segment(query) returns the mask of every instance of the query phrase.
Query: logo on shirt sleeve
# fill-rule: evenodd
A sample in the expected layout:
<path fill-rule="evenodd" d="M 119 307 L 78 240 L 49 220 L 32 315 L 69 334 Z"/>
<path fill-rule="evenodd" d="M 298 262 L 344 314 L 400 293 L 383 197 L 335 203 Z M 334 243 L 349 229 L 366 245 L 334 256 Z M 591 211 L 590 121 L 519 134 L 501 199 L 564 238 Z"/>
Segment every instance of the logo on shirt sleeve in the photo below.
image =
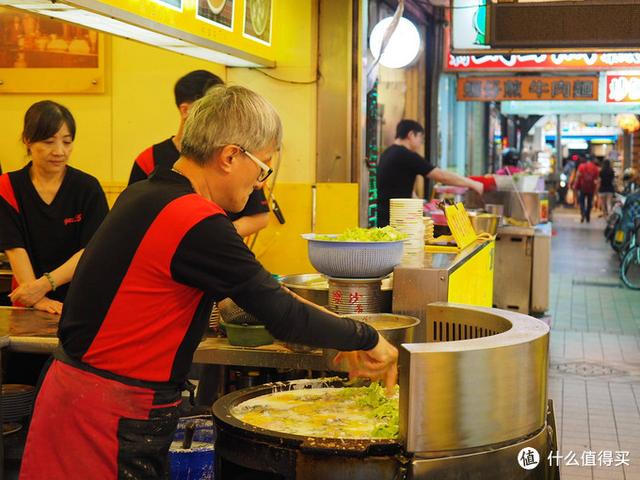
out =
<path fill-rule="evenodd" d="M 66 226 L 70 224 L 77 223 L 81 222 L 83 217 L 83 213 L 79 213 L 75 215 L 76 216 L 65 218 L 64 221 L 64 225 Z"/>

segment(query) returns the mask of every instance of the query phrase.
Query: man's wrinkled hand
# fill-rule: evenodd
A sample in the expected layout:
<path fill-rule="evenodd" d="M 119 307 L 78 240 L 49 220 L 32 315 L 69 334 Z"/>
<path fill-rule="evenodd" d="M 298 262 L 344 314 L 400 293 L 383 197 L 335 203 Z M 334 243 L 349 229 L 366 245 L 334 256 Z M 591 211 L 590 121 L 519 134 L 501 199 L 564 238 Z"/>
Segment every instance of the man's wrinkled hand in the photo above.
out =
<path fill-rule="evenodd" d="M 386 388 L 387 394 L 393 394 L 394 387 L 397 382 L 397 365 L 398 353 L 397 349 L 393 346 L 380 334 L 378 343 L 373 349 L 365 351 L 359 351 L 341 352 L 334 358 L 334 363 L 345 362 L 350 378 L 367 377 L 374 381 L 382 381 Z"/>

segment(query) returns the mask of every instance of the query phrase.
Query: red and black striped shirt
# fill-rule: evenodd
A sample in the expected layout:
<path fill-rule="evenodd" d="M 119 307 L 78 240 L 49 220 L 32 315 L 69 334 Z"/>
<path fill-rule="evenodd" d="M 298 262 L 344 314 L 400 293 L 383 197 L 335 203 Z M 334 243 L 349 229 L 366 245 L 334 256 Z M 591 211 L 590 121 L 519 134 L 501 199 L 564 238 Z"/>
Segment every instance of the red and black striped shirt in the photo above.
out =
<path fill-rule="evenodd" d="M 161 142 L 153 145 L 152 145 L 139 154 L 134 163 L 131 170 L 128 185 L 147 179 L 156 168 L 161 168 L 170 169 L 179 158 L 180 154 L 173 141 L 173 136 Z M 259 214 L 266 213 L 270 211 L 263 189 L 259 189 L 252 192 L 243 210 L 237 213 L 227 212 L 227 216 L 233 221 L 243 217 Z"/>
<path fill-rule="evenodd" d="M 159 169 L 146 181 L 136 183 L 125 190 L 87 247 L 78 265 L 64 307 L 59 329 L 61 344 L 69 356 L 90 366 L 132 379 L 153 382 L 182 383 L 186 377 L 193 354 L 206 327 L 212 302 L 228 297 L 264 322 L 275 337 L 292 342 L 344 350 L 369 349 L 376 345 L 378 336 L 376 331 L 362 323 L 336 317 L 298 301 L 284 290 L 260 264 L 244 243 L 221 208 L 196 194 L 187 179 L 170 170 Z"/>

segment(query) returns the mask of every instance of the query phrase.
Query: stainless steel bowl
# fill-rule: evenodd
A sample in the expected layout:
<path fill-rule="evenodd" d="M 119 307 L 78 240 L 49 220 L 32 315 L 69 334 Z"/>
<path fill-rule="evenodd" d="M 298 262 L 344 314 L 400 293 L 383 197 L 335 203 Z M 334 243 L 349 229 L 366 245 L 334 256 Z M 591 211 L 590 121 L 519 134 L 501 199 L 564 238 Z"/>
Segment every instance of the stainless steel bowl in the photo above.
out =
<path fill-rule="evenodd" d="M 375 314 L 353 314 L 345 315 L 346 317 L 366 323 L 373 327 L 386 339 L 398 349 L 402 343 L 413 343 L 415 327 L 421 322 L 418 318 L 410 316 L 381 313 Z"/>
<path fill-rule="evenodd" d="M 301 297 L 321 306 L 326 306 L 328 303 L 328 280 L 324 275 L 315 273 L 307 274 L 288 275 L 280 277 L 280 282 L 287 288 Z"/>
<path fill-rule="evenodd" d="M 497 215 L 488 213 L 478 213 L 471 215 L 470 213 L 469 217 L 472 225 L 477 234 L 484 233 L 488 233 L 494 236 L 497 232 L 497 229 L 501 219 L 501 217 Z"/>

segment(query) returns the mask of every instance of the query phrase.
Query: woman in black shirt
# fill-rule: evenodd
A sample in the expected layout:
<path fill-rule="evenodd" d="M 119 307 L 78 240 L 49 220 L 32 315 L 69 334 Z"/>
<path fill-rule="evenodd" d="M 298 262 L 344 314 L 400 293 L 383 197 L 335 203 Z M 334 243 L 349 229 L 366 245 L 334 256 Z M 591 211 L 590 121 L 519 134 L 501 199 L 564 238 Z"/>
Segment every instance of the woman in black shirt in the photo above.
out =
<path fill-rule="evenodd" d="M 60 314 L 68 286 L 84 248 L 106 215 L 108 208 L 105 196 L 96 178 L 67 165 L 73 146 L 76 130 L 74 118 L 66 107 L 51 101 L 41 101 L 32 105 L 25 114 L 22 138 L 31 161 L 22 169 L 0 176 L 0 249 L 5 251 L 12 267 L 14 278 L 14 289 L 9 296 L 14 305 L 32 306 L 37 309 Z"/>

